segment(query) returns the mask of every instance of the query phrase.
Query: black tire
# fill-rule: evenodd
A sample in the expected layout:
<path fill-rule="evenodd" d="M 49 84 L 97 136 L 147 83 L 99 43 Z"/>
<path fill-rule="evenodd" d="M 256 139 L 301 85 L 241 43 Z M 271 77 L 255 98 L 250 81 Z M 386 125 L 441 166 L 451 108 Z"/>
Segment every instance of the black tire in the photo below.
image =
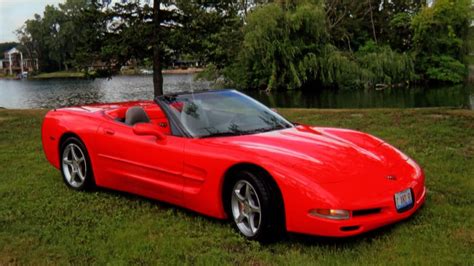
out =
<path fill-rule="evenodd" d="M 95 187 L 95 183 L 92 168 L 92 166 L 88 152 L 83 142 L 76 137 L 72 136 L 64 140 L 61 145 L 60 150 L 60 168 L 63 180 L 66 185 L 70 188 L 75 190 L 82 191 L 91 189 Z M 83 158 L 82 162 L 75 164 L 72 162 L 65 163 L 65 159 L 69 161 L 73 159 L 71 152 L 71 147 L 77 155 L 77 156 Z M 71 181 L 72 171 L 74 167 L 78 171 L 80 168 L 80 173 L 76 171 L 77 177 L 72 178 L 78 182 Z M 84 177 L 83 181 L 81 177 Z M 80 159 L 76 161 L 81 161 Z"/>
<path fill-rule="evenodd" d="M 232 222 L 234 228 L 242 235 L 248 239 L 266 243 L 277 241 L 283 236 L 285 232 L 283 203 L 279 191 L 268 180 L 264 173 L 257 171 L 240 171 L 233 174 L 231 179 L 225 187 L 224 198 L 224 202 L 227 214 Z M 235 213 L 233 211 L 233 198 L 234 188 L 238 190 L 240 184 L 247 184 L 248 182 L 257 194 L 260 207 L 260 215 L 261 219 L 257 231 L 249 234 L 249 230 L 242 230 L 237 221 Z M 241 207 L 243 203 L 239 203 L 239 211 L 244 212 L 245 207 Z M 241 221 L 240 225 L 245 224 L 245 221 Z M 257 197 L 252 200 L 256 202 Z"/>

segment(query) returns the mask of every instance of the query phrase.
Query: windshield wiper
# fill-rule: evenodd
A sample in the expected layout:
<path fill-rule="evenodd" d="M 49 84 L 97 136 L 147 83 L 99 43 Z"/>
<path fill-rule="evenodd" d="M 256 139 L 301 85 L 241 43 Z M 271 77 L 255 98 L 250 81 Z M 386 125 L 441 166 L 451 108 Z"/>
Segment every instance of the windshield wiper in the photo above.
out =
<path fill-rule="evenodd" d="M 241 135 L 240 132 L 214 132 L 216 133 L 212 133 L 208 135 L 202 136 L 200 138 L 218 137 L 227 136 L 234 136 Z"/>
<path fill-rule="evenodd" d="M 268 128 L 260 128 L 249 130 L 239 130 L 223 132 L 215 132 L 205 136 L 200 137 L 203 138 L 216 137 L 231 136 L 250 135 L 252 134 L 261 133 L 272 131 L 280 129 L 289 128 L 281 125 L 277 125 L 279 126 Z"/>
<path fill-rule="evenodd" d="M 242 134 L 249 134 L 262 133 L 275 130 L 275 128 L 256 128 L 258 129 L 254 129 L 245 131 L 241 131 Z"/>

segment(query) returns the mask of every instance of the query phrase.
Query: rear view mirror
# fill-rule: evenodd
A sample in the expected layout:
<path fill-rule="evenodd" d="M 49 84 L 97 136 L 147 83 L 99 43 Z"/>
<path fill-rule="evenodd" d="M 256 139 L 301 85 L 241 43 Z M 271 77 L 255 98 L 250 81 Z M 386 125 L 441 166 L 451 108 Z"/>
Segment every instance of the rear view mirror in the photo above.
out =
<path fill-rule="evenodd" d="M 150 123 L 138 123 L 133 126 L 133 131 L 136 135 L 145 136 L 155 136 L 158 140 L 162 140 L 166 138 L 166 135 L 162 133 L 159 127 Z"/>

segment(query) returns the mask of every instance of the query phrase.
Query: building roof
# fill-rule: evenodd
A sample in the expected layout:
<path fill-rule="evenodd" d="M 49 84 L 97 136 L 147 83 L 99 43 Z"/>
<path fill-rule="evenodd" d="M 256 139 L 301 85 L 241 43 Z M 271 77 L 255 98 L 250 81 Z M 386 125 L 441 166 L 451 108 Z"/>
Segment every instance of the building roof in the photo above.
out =
<path fill-rule="evenodd" d="M 17 47 L 14 47 L 9 50 L 4 53 L 11 54 L 19 53 L 21 52 L 17 49 L 15 48 Z"/>

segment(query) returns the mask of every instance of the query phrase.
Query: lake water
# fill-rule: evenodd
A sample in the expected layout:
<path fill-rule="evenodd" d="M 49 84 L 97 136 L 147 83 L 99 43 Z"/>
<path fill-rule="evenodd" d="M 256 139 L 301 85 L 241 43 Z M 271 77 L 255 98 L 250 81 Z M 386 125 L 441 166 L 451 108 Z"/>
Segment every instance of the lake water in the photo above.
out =
<path fill-rule="evenodd" d="M 324 90 L 276 92 L 269 93 L 254 91 L 244 92 L 271 107 L 331 108 L 379 108 L 442 107 L 458 107 L 470 109 L 474 109 L 474 88 L 460 85 L 440 88 L 395 88 L 378 91 L 372 89 L 362 90 Z M 153 98 L 152 76 L 118 76 L 111 79 L 79 80 L 0 80 L 0 107 L 11 108 L 53 108 L 74 105 L 101 102 L 112 102 Z M 211 83 L 203 81 L 195 81 L 193 75 L 185 74 L 181 75 L 164 75 L 164 87 L 165 93 L 181 91 L 208 89 L 214 87 Z"/>

